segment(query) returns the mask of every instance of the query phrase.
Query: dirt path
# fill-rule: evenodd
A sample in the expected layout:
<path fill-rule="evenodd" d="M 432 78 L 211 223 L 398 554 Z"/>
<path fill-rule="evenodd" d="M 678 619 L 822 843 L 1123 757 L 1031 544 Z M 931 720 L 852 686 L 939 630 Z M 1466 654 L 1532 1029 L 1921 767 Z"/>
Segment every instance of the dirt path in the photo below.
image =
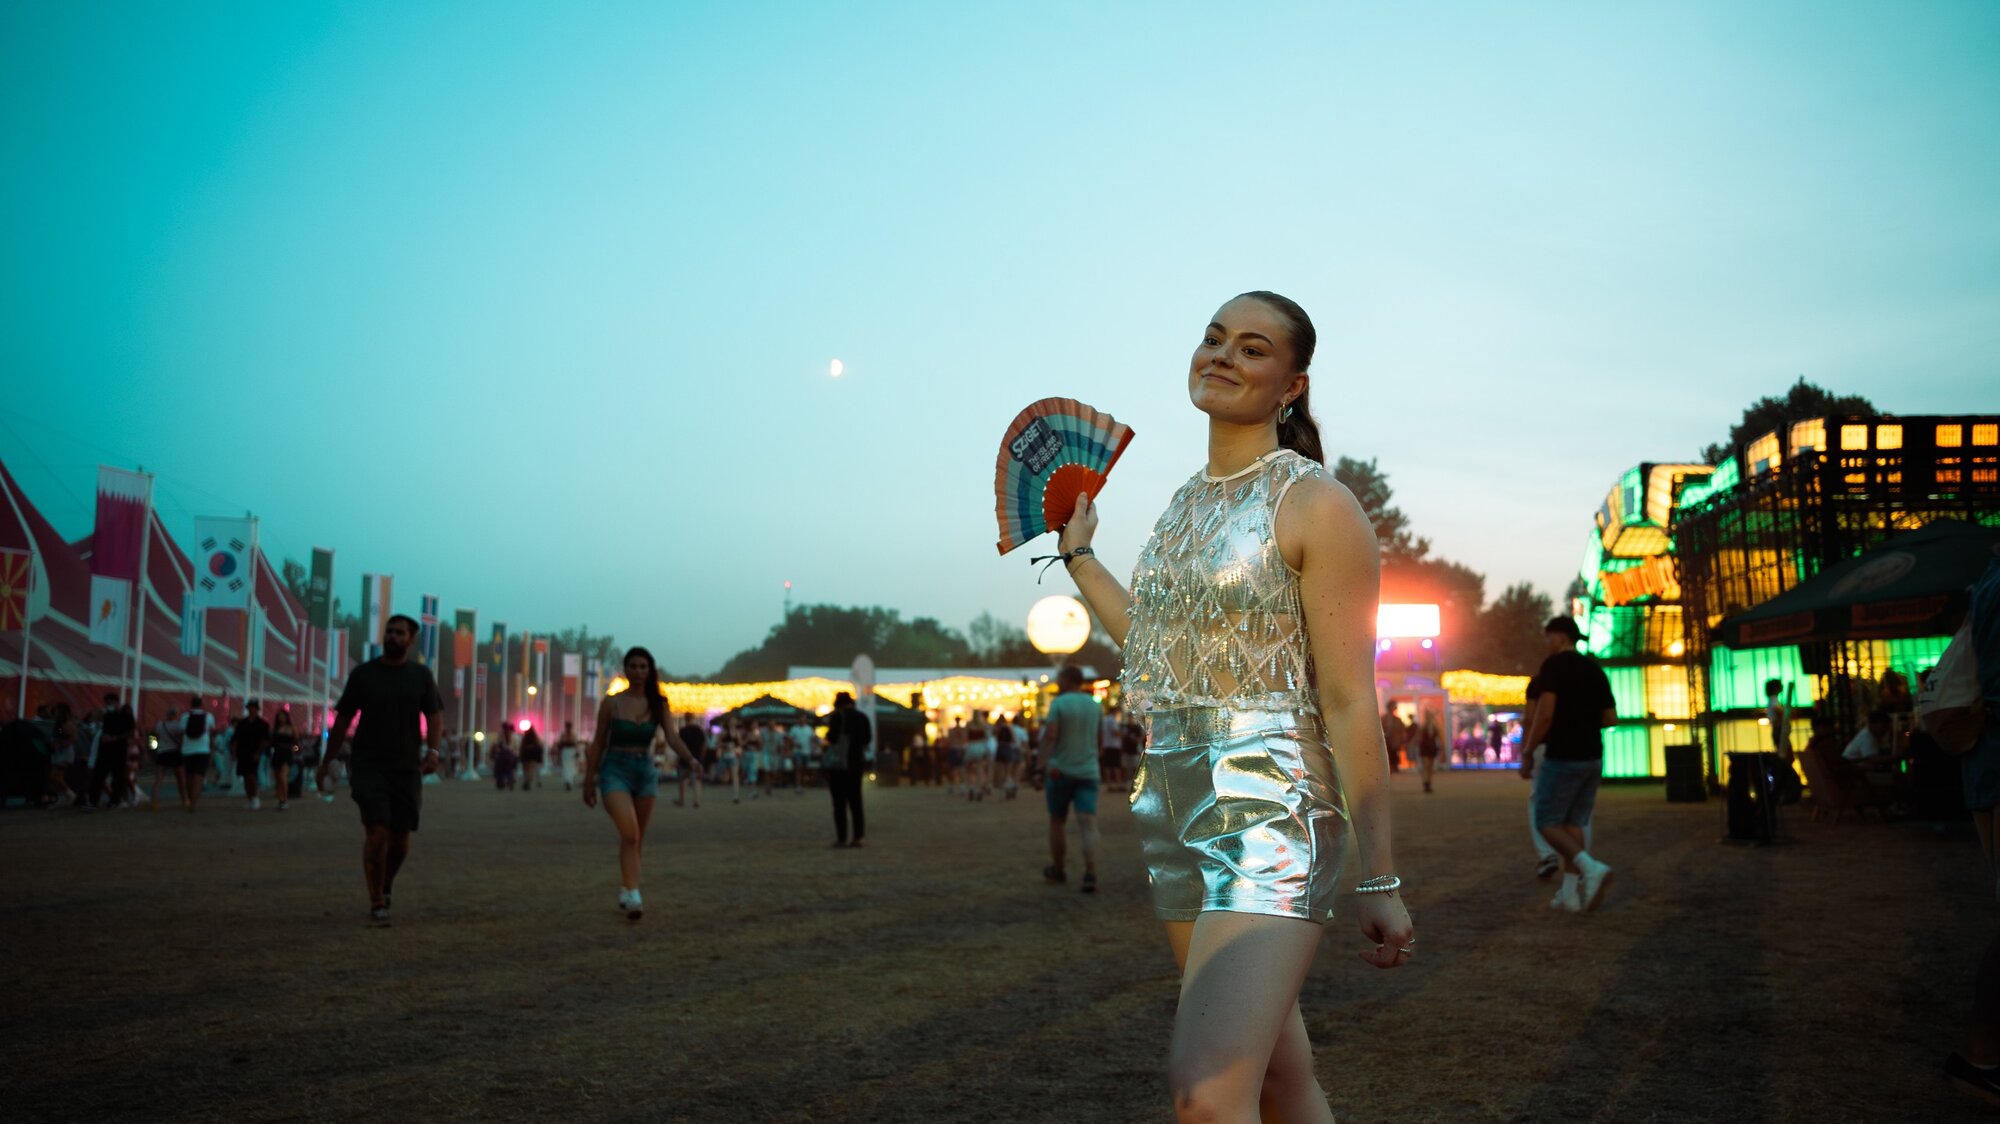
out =
<path fill-rule="evenodd" d="M 5 811 L 0 1030 L 10 1045 L 0 1104 L 16 1120 L 355 1121 L 1044 1121 L 1074 1124 L 1170 1120 L 1161 1078 L 1176 988 L 1171 962 L 1148 907 L 1123 800 L 1107 800 L 1104 890 L 1093 898 L 1043 884 L 1040 798 L 972 805 L 929 789 L 869 790 L 870 848 L 833 852 L 824 793 L 691 810 L 661 806 L 649 846 L 648 919 L 635 926 L 614 915 L 615 845 L 609 823 L 560 790 L 510 794 L 447 783 L 426 789 L 426 825 L 398 888 L 395 928 L 367 930 L 358 867 L 359 829 L 347 800 L 254 814 L 212 794 L 200 815 Z M 1718 846 L 1720 806 L 1668 806 L 1656 787 L 1608 789 L 1600 804 L 1598 852 L 1620 871 L 1605 908 L 1587 917 L 1552 915 L 1526 839 L 1524 786 L 1512 775 L 1446 775 L 1430 798 L 1399 777 L 1397 845 L 1424 951 L 1412 968 L 1383 973 L 1359 963 L 1351 914 L 1333 924 L 1302 999 L 1323 1079 L 1341 1121 L 1989 1120 L 1937 1075 L 1959 1038 L 1975 959 L 1999 920 L 1970 842 L 1904 826 L 1791 823 L 1792 843 L 1762 850 Z"/>

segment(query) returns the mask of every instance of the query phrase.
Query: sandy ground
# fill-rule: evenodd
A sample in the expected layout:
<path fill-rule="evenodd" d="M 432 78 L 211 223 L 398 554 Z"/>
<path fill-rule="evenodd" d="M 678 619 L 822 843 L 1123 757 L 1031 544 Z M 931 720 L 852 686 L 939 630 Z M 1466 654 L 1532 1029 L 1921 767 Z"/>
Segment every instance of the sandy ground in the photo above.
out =
<path fill-rule="evenodd" d="M 615 915 L 615 838 L 607 820 L 558 788 L 523 794 L 450 782 L 426 789 L 426 824 L 397 890 L 394 928 L 366 928 L 356 818 L 346 799 L 253 814 L 211 793 L 201 812 L 0 812 L 6 867 L 0 1021 L 9 1052 L 0 1102 L 10 1120 L 350 1121 L 1158 1121 L 1171 1119 L 1161 1079 L 1177 984 L 1146 890 L 1123 798 L 1107 800 L 1103 892 L 1044 885 L 1040 796 L 974 805 L 931 789 L 869 789 L 869 848 L 834 852 L 824 792 L 689 810 L 661 804 L 650 842 L 645 921 Z M 1423 950 L 1413 966 L 1385 973 L 1360 963 L 1351 913 L 1332 924 L 1302 998 L 1322 1080 L 1341 1121 L 1952 1121 L 1994 1116 L 1942 1082 L 1941 1061 L 1958 1044 L 1975 960 L 2000 919 L 1966 830 L 1789 820 L 1787 844 L 1760 850 L 1719 845 L 1721 805 L 1667 805 L 1658 786 L 1606 789 L 1597 851 L 1620 871 L 1605 906 L 1592 916 L 1552 915 L 1525 836 L 1523 782 L 1509 774 L 1448 774 L 1430 797 L 1397 779 L 1398 852 Z"/>

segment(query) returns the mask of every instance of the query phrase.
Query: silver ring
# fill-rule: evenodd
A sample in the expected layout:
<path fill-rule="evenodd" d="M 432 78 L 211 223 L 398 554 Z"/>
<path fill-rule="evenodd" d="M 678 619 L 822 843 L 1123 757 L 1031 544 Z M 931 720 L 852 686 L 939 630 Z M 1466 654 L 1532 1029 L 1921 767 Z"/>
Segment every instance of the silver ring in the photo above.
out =
<path fill-rule="evenodd" d="M 1413 943 L 1411 946 L 1401 947 L 1398 951 L 1408 954 L 1413 954 L 1415 950 Z"/>

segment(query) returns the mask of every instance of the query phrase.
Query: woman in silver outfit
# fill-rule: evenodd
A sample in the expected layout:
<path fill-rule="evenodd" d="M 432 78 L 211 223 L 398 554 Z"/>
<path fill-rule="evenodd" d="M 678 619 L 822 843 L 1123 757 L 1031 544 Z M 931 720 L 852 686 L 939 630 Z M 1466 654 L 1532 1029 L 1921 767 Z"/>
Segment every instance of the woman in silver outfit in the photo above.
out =
<path fill-rule="evenodd" d="M 1142 551 L 1129 592 L 1089 550 L 1099 517 L 1086 494 L 1059 538 L 1064 562 L 1098 619 L 1124 647 L 1124 700 L 1151 735 L 1131 794 L 1156 906 L 1183 975 L 1167 1078 L 1181 1120 L 1330 1122 L 1333 1118 L 1315 1074 L 1297 997 L 1338 895 L 1347 823 L 1353 824 L 1362 880 L 1352 896 L 1369 949 L 1360 958 L 1379 968 L 1399 967 L 1415 953 L 1414 935 L 1392 871 L 1387 757 L 1376 715 L 1374 662 L 1379 573 L 1377 539 L 1359 504 L 1323 467 L 1318 433 L 1306 403 L 1315 330 L 1299 305 L 1276 294 L 1253 291 L 1227 302 L 1205 329 L 1187 372 L 1190 399 L 1209 419 L 1208 464 L 1175 494 Z"/>

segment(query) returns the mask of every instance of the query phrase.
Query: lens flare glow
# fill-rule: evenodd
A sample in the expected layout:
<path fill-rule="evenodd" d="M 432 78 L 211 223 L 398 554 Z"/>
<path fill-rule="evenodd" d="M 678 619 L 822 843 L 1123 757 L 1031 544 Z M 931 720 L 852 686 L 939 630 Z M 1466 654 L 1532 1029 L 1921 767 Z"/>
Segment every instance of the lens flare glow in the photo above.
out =
<path fill-rule="evenodd" d="M 837 378 L 841 377 L 845 371 L 845 366 L 842 360 L 835 358 L 829 363 L 829 371 L 830 377 Z"/>

